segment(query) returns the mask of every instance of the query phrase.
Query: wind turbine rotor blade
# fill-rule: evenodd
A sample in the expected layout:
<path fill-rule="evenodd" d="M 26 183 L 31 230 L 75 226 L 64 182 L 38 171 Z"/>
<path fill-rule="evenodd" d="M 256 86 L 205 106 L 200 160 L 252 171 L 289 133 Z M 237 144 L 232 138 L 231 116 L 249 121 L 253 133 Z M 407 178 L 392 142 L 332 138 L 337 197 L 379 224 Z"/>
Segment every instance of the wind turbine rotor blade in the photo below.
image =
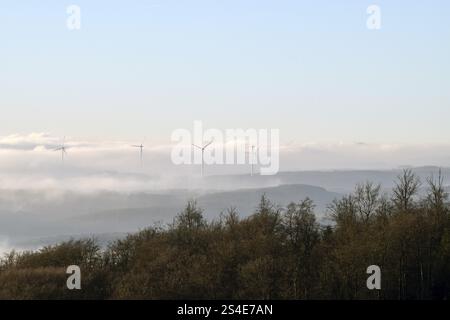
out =
<path fill-rule="evenodd" d="M 210 141 L 210 142 L 206 144 L 203 148 L 204 149 L 213 143 L 213 140 Z"/>
<path fill-rule="evenodd" d="M 201 149 L 203 148 L 197 145 L 193 144 L 191 145 L 200 149 Z"/>

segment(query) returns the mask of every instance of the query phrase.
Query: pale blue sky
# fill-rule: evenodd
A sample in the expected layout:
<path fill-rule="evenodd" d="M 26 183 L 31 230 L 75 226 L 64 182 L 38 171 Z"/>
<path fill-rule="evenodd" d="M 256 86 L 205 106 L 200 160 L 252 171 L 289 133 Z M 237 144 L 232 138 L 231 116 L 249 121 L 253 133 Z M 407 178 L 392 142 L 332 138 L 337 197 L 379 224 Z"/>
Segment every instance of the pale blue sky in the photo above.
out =
<path fill-rule="evenodd" d="M 450 142 L 450 2 L 446 0 L 416 1 L 346 1 L 190 0 L 118 1 L 0 0 L 0 100 L 1 114 L 0 136 L 15 133 L 45 132 L 60 135 L 113 139 L 147 137 L 154 141 L 167 141 L 175 128 L 191 128 L 193 120 L 202 120 L 206 127 L 224 128 L 280 128 L 282 141 L 331 141 L 422 144 Z M 80 5 L 82 13 L 82 30 L 69 32 L 66 27 L 66 7 L 71 4 Z M 366 8 L 372 4 L 380 5 L 382 12 L 382 30 L 372 32 L 366 28 Z"/>

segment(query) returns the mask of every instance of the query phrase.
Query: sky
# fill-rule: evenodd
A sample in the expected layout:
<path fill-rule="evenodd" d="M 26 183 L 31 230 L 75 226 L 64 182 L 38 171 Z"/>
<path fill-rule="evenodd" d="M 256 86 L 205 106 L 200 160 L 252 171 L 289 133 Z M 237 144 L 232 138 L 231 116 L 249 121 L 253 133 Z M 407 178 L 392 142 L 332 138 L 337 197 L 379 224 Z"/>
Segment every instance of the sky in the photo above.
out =
<path fill-rule="evenodd" d="M 450 58 L 450 1 L 376 1 L 352 0 L 344 1 L 228 0 L 106 1 L 0 0 L 0 137 L 11 147 L 11 140 L 50 135 L 53 142 L 63 136 L 79 141 L 140 141 L 145 138 L 149 145 L 168 145 L 173 131 L 179 128 L 192 128 L 193 120 L 201 120 L 206 127 L 222 129 L 233 128 L 279 129 L 282 146 L 323 146 L 326 152 L 333 148 L 344 156 L 335 162 L 316 162 L 319 167 L 356 167 L 354 152 L 341 148 L 346 144 L 352 150 L 361 145 L 374 145 L 362 167 L 410 164 L 432 164 L 434 158 L 441 165 L 450 165 L 450 154 L 435 153 L 424 159 L 422 154 L 436 146 L 450 146 Z M 66 28 L 67 8 L 71 4 L 81 7 L 81 30 L 71 31 Z M 367 29 L 367 7 L 374 4 L 381 8 L 381 30 Z M 397 156 L 376 153 L 384 146 L 395 146 L 396 150 L 409 149 L 407 153 L 397 152 Z"/>

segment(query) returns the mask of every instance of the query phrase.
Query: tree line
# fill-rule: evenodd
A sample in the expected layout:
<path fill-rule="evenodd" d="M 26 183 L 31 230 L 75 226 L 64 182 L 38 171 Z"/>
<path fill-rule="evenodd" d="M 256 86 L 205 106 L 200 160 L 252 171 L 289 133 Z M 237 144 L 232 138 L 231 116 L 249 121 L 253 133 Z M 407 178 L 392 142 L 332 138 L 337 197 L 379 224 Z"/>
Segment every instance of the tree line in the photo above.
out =
<path fill-rule="evenodd" d="M 101 249 L 94 239 L 74 240 L 28 252 L 12 252 L 4 256 L 0 263 L 0 299 L 448 299 L 450 294 L 450 214 L 447 194 L 441 174 L 422 183 L 411 170 L 404 170 L 390 194 L 382 193 L 381 186 L 368 182 L 357 185 L 354 192 L 332 202 L 328 209 L 329 224 L 319 224 L 314 213 L 314 203 L 308 198 L 281 207 L 273 203 L 264 195 L 253 214 L 242 219 L 233 207 L 213 221 L 207 221 L 194 201 L 189 202 L 183 211 L 167 226 L 154 226 L 111 243 L 106 249 Z M 82 271 L 82 290 L 68 290 L 66 286 L 66 268 L 70 265 L 79 265 Z M 381 290 L 369 290 L 366 285 L 366 268 L 374 264 L 381 268 Z"/>

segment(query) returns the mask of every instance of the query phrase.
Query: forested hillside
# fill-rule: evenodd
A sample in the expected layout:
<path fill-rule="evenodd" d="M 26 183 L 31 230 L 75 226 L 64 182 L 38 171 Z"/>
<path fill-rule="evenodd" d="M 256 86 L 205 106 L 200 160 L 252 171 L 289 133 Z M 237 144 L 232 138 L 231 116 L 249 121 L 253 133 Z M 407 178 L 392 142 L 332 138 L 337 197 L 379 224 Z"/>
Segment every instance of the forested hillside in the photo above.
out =
<path fill-rule="evenodd" d="M 368 182 L 356 186 L 353 193 L 330 203 L 328 213 L 331 225 L 320 225 L 316 220 L 313 203 L 309 198 L 282 207 L 272 203 L 267 197 L 262 197 L 259 206 L 252 215 L 239 213 L 231 207 L 215 221 L 207 221 L 195 202 L 190 202 L 169 226 L 154 226 L 110 244 L 107 250 L 101 250 L 94 240 L 71 241 L 44 248 L 36 252 L 11 253 L 2 259 L 0 267 L 0 299 L 179 299 L 183 298 L 196 299 L 448 299 L 450 295 L 450 213 L 443 180 L 440 175 L 421 182 L 410 170 L 405 170 L 399 177 L 391 194 L 382 194 L 379 186 Z M 70 265 L 80 265 L 82 273 L 82 290 L 68 290 L 66 286 L 66 268 Z M 382 277 L 381 290 L 368 290 L 366 284 L 366 268 L 371 265 L 380 265 Z M 419 186 L 428 188 L 426 196 L 418 197 Z"/>

